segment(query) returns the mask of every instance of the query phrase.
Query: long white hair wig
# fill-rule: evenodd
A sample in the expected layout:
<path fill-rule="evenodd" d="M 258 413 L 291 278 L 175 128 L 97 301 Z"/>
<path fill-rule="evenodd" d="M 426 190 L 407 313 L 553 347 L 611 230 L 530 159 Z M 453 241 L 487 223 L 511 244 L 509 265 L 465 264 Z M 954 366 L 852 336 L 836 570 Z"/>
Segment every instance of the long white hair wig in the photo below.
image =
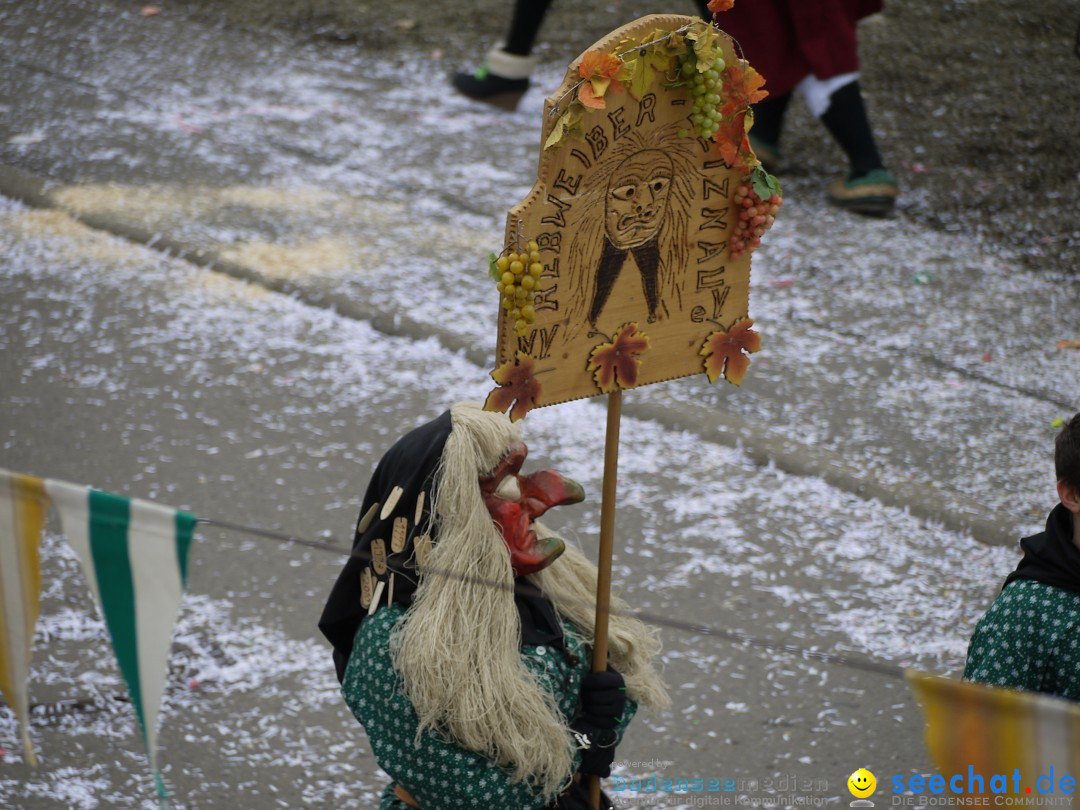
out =
<path fill-rule="evenodd" d="M 442 735 L 510 770 L 515 781 L 527 780 L 549 796 L 562 790 L 571 778 L 574 742 L 552 695 L 540 687 L 523 663 L 520 652 L 521 629 L 513 593 L 514 574 L 507 548 L 482 499 L 477 477 L 492 470 L 520 435 L 507 416 L 484 411 L 477 404 L 463 403 L 451 408 L 452 428 L 438 469 L 434 515 L 438 537 L 426 564 L 439 575 L 422 577 L 411 607 L 391 639 L 391 655 L 420 721 L 417 737 L 426 731 Z M 652 709 L 668 707 L 669 698 L 653 663 L 661 647 L 656 631 L 635 619 L 611 614 L 609 622 L 609 661 L 625 678 L 629 697 Z M 597 568 L 571 545 L 547 568 L 528 577 L 552 602 L 559 616 L 571 622 L 588 645 L 594 641 L 594 614 Z M 626 610 L 626 604 L 613 596 L 612 610 Z"/>

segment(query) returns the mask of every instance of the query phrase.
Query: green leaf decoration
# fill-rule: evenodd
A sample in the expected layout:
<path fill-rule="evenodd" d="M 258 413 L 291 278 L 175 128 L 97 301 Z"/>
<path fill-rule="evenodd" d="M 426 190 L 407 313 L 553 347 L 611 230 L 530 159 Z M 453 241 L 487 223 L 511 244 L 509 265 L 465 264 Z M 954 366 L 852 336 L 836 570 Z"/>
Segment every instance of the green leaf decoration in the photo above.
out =
<path fill-rule="evenodd" d="M 666 46 L 667 50 L 671 55 L 680 56 L 687 52 L 687 48 L 685 38 L 679 31 L 674 31 L 669 34 Z"/>
<path fill-rule="evenodd" d="M 489 274 L 492 279 L 497 282 L 501 282 L 501 271 L 499 271 L 497 264 L 497 255 L 493 252 L 489 254 Z"/>
<path fill-rule="evenodd" d="M 584 107 L 581 102 L 574 100 L 556 123 L 544 144 L 544 148 L 547 149 L 559 146 L 566 137 L 574 137 L 580 139 L 584 137 L 583 128 L 581 124 L 581 120 Z"/>
<path fill-rule="evenodd" d="M 754 192 L 760 200 L 766 200 L 775 195 L 782 196 L 781 187 L 779 182 L 776 177 L 770 174 L 759 165 L 754 168 L 751 174 L 751 182 Z"/>
<path fill-rule="evenodd" d="M 673 45 L 674 34 L 668 34 L 658 29 L 641 41 L 643 45 L 651 42 L 643 56 L 654 70 L 665 73 L 671 68 L 672 60 L 685 50 L 685 45 L 680 39 Z"/>
<path fill-rule="evenodd" d="M 664 84 L 664 87 L 668 89 L 689 86 L 693 76 L 697 73 L 696 66 L 696 60 L 693 51 L 684 48 L 683 52 L 679 55 L 674 74 L 675 78 L 671 79 Z"/>
<path fill-rule="evenodd" d="M 692 41 L 697 61 L 697 72 L 704 73 L 720 61 L 719 69 L 723 69 L 722 53 L 719 44 L 719 35 L 711 25 L 691 31 L 686 34 L 686 39 Z"/>
<path fill-rule="evenodd" d="M 619 77 L 627 86 L 631 95 L 639 101 L 649 92 L 655 77 L 655 72 L 647 56 L 629 56 L 623 60 L 623 67 L 620 72 Z"/>

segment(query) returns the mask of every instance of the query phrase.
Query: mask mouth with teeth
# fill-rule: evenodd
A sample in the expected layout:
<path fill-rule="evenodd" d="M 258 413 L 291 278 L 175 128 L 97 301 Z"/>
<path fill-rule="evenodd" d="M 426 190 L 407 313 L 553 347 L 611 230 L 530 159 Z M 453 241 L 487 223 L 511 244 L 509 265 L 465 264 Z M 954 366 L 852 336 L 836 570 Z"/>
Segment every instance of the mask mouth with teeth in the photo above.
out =
<path fill-rule="evenodd" d="M 525 475 L 520 472 L 528 451 L 524 442 L 516 442 L 495 468 L 487 475 L 480 477 L 479 482 L 484 502 L 508 549 L 515 576 L 523 576 L 543 569 L 560 556 L 565 549 L 564 541 L 557 537 L 541 537 L 537 535 L 535 520 L 555 506 L 582 502 L 585 490 L 578 484 L 553 470 L 541 470 Z"/>

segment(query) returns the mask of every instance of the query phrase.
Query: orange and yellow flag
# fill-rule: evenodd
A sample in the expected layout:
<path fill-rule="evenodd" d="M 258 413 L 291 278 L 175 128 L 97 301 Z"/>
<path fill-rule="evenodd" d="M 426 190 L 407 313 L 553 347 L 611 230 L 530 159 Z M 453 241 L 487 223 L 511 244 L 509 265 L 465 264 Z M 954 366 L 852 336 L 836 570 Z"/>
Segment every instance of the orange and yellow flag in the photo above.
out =
<path fill-rule="evenodd" d="M 1080 776 L 1080 704 L 1043 694 L 1001 688 L 908 670 L 906 677 L 922 707 L 926 721 L 925 742 L 931 757 L 941 775 L 968 773 L 969 767 L 981 774 L 1012 774 L 1016 768 L 1025 776 L 1054 773 Z"/>

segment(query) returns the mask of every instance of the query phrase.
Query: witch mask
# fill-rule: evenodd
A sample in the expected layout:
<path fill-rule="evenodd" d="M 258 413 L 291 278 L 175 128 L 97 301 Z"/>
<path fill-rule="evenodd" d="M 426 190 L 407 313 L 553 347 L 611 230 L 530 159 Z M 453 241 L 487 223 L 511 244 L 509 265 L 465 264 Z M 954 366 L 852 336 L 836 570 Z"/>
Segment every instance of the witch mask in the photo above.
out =
<path fill-rule="evenodd" d="M 524 476 L 519 472 L 527 455 L 527 446 L 522 442 L 516 442 L 491 473 L 481 477 L 479 482 L 484 501 L 508 548 L 515 576 L 530 574 L 545 568 L 563 552 L 565 547 L 563 541 L 558 537 L 539 538 L 533 522 L 553 506 L 582 502 L 585 492 L 580 485 L 553 470 L 540 470 Z"/>

